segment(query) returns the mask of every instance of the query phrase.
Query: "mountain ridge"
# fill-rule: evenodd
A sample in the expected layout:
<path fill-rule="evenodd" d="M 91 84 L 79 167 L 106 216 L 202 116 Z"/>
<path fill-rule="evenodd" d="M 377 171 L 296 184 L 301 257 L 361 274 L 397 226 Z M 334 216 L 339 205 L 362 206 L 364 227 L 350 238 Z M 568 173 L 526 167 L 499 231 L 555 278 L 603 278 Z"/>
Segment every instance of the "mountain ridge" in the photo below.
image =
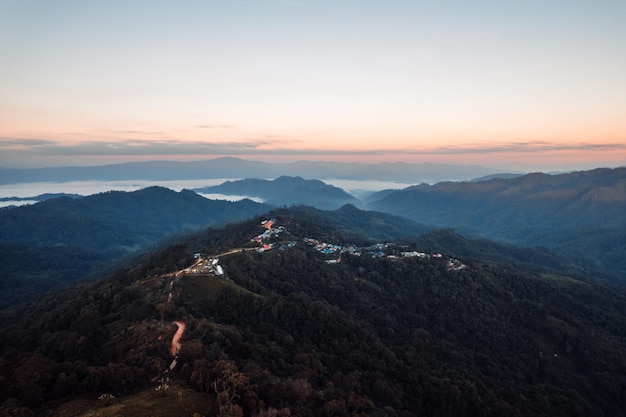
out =
<path fill-rule="evenodd" d="M 305 203 L 336 211 L 333 215 L 338 218 L 351 218 L 365 228 L 375 229 L 378 237 L 397 238 L 402 229 L 419 234 L 438 228 L 452 228 L 466 237 L 490 239 L 545 252 L 544 262 L 568 271 L 576 270 L 585 275 L 626 284 L 626 215 L 625 204 L 626 188 L 625 169 L 599 169 L 577 173 L 553 175 L 537 173 L 511 179 L 494 179 L 478 183 L 450 182 L 416 185 L 403 190 L 388 190 L 378 193 L 364 203 L 355 202 L 342 190 L 315 180 L 284 176 L 271 180 L 247 179 L 251 191 L 260 184 L 274 189 L 275 206 L 284 206 Z M 20 245 L 20 256 L 3 257 L 4 283 L 24 274 L 20 291 L 8 292 L 6 306 L 32 291 L 54 287 L 50 282 L 43 282 L 48 276 L 53 283 L 73 282 L 87 276 L 104 265 L 95 261 L 85 268 L 76 268 L 67 263 L 73 252 L 86 258 L 106 260 L 117 259 L 177 234 L 188 232 L 210 225 L 239 220 L 269 210 L 273 206 L 244 201 L 237 202 L 209 201 L 189 189 L 176 192 L 160 187 L 150 187 L 133 193 L 109 192 L 83 198 L 52 198 L 36 205 L 0 210 L 0 243 Z M 355 211 L 359 208 L 394 214 L 422 223 L 418 226 L 372 217 L 365 211 Z M 17 259 L 27 259 L 47 256 L 23 269 Z M 502 254 L 508 253 L 508 248 L 502 247 Z M 291 198 L 303 194 L 305 199 Z M 540 254 L 531 257 L 541 259 Z"/>
<path fill-rule="evenodd" d="M 211 226 L 217 226 L 232 221 L 241 220 L 269 210 L 270 206 L 247 200 L 236 202 L 208 200 L 189 190 L 177 192 L 161 187 L 151 187 L 133 192 L 112 191 L 79 198 L 63 197 L 48 199 L 33 205 L 0 209 L 0 244 L 11 247 L 12 256 L 3 256 L 1 264 L 0 285 L 5 288 L 14 287 L 21 291 L 6 291 L 3 307 L 29 298 L 45 290 L 82 279 L 86 279 L 109 263 L 150 247 L 167 238 Z M 83 259 L 93 259 L 91 263 L 85 263 Z"/>
<path fill-rule="evenodd" d="M 448 227 L 467 232 L 472 230 L 475 235 L 525 246 L 545 246 L 588 264 L 600 261 L 605 268 L 623 279 L 626 275 L 626 264 L 623 259 L 626 252 L 626 244 L 615 239 L 615 231 L 626 234 L 626 168 L 602 169 L 554 175 L 534 173 L 510 179 L 495 179 L 479 182 L 443 182 L 432 185 L 422 184 L 399 190 L 388 190 L 369 197 L 366 207 L 399 215 L 437 227 Z M 603 247 L 612 246 L 612 251 L 596 250 L 586 245 L 586 238 L 591 231 L 597 238 L 600 231 L 606 235 L 605 242 L 599 244 Z"/>
<path fill-rule="evenodd" d="M 294 177 L 288 176 L 281 176 L 273 180 L 253 179 L 246 179 L 235 181 L 227 181 L 219 185 L 192 189 L 198 193 L 211 193 L 257 197 L 263 198 L 264 202 L 275 206 L 304 204 L 324 209 L 336 209 L 346 204 L 359 202 L 356 198 L 338 187 L 326 184 L 319 180 L 306 180 L 299 176 Z"/>
<path fill-rule="evenodd" d="M 145 397 L 149 389 L 155 398 L 188 398 L 187 409 L 200 415 L 361 416 L 519 416 L 624 415 L 623 376 L 626 345 L 626 292 L 621 288 L 542 271 L 531 271 L 505 263 L 459 259 L 467 268 L 450 268 L 448 255 L 399 257 L 390 245 L 385 256 L 350 253 L 348 244 L 340 262 L 331 263 L 318 246 L 325 242 L 334 246 L 363 235 L 363 244 L 376 244 L 346 222 L 357 208 L 345 206 L 342 220 L 335 213 L 300 207 L 278 209 L 245 222 L 199 232 L 122 269 L 103 281 L 76 286 L 43 297 L 38 302 L 0 314 L 0 353 L 4 380 L 0 387 L 0 411 L 28 415 L 76 410 L 72 417 L 88 417 L 74 400 L 81 398 L 102 417 L 118 415 L 121 406 L 128 417 L 142 416 L 154 404 Z M 181 328 L 180 351 L 173 357 L 170 348 Z M 203 267 L 216 264 L 216 258 L 227 275 Z M 250 239 L 263 233 L 263 243 Z M 414 240 L 415 250 L 427 250 Z M 265 244 L 275 244 L 271 249 L 260 251 Z M 193 388 L 200 396 L 181 390 Z M 19 352 L 12 340 L 21 340 Z M 390 215 L 369 213 L 372 217 Z"/>
<path fill-rule="evenodd" d="M 392 162 L 376 163 L 313 161 L 303 161 L 275 163 L 248 160 L 231 157 L 223 157 L 208 160 L 187 162 L 167 161 L 133 162 L 96 166 L 47 168 L 0 168 L 0 184 L 46 181 L 55 181 L 60 182 L 78 180 L 121 180 L 132 179 L 155 180 L 168 180 L 222 178 L 274 178 L 284 175 L 318 178 L 367 179 L 393 181 L 439 181 L 449 179 L 467 179 L 497 173 L 495 169 L 474 165 L 462 165 Z"/>

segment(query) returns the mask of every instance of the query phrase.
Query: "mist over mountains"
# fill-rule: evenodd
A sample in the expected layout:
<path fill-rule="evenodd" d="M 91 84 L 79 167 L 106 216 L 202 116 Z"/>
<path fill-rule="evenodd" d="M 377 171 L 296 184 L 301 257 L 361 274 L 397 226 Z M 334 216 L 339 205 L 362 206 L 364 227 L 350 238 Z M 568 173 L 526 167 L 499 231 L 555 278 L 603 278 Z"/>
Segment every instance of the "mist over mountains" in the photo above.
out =
<path fill-rule="evenodd" d="M 33 198 L 45 201 L 29 206 L 0 209 L 0 244 L 4 249 L 0 261 L 4 286 L 17 278 L 19 291 L 12 291 L 2 305 L 8 305 L 59 285 L 80 280 L 109 262 L 145 250 L 169 237 L 248 218 L 273 208 L 306 205 L 326 210 L 337 210 L 334 215 L 339 216 L 349 213 L 354 220 L 363 219 L 363 227 L 378 229 L 376 221 L 368 220 L 367 210 L 396 215 L 423 225 L 420 233 L 439 228 L 450 228 L 467 237 L 492 240 L 544 251 L 544 264 L 615 282 L 626 283 L 626 168 L 574 172 L 556 175 L 536 174 L 462 182 L 443 182 L 432 185 L 422 184 L 401 189 L 380 191 L 360 200 L 341 189 L 318 180 L 306 180 L 301 177 L 280 176 L 274 180 L 252 179 L 225 182 L 221 185 L 177 192 L 161 187 L 151 187 L 133 192 L 107 192 L 86 197 L 49 194 Z M 240 201 L 208 200 L 196 193 L 219 193 L 224 195 L 257 197 L 266 202 L 262 204 L 245 199 Z M 466 246 L 459 254 L 476 256 L 477 252 Z M 456 239 L 449 239 L 448 245 L 453 245 Z M 405 225 L 406 230 L 416 230 Z"/>

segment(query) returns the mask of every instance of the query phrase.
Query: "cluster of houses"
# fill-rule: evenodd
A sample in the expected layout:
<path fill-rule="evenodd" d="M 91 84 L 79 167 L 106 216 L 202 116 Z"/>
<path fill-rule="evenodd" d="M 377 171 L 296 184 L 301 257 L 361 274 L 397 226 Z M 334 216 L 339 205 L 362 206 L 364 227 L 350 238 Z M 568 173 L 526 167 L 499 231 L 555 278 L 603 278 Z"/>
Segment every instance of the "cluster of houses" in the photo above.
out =
<path fill-rule="evenodd" d="M 293 241 L 285 243 L 281 243 L 280 245 L 276 245 L 273 243 L 262 243 L 260 247 L 256 251 L 260 253 L 276 248 L 277 246 L 278 250 L 283 251 L 287 249 L 288 248 L 295 247 L 296 243 L 296 242 Z"/>
<path fill-rule="evenodd" d="M 252 238 L 251 241 L 260 244 L 260 247 L 256 250 L 259 252 L 263 252 L 274 248 L 274 244 L 267 241 L 273 237 L 277 238 L 284 233 L 289 233 L 284 226 L 273 227 L 276 221 L 275 219 L 267 219 L 269 220 L 264 220 L 260 223 L 266 230 L 262 233 Z M 291 243 L 279 245 L 279 250 L 286 250 L 287 247 L 292 247 L 296 244 L 293 242 L 289 242 Z"/>
<path fill-rule="evenodd" d="M 194 257 L 197 261 L 191 266 L 182 271 L 188 274 L 205 274 L 209 273 L 218 276 L 223 276 L 224 272 L 222 267 L 219 263 L 219 258 L 215 257 L 209 258 L 204 259 L 200 253 L 195 253 Z"/>
<path fill-rule="evenodd" d="M 439 253 L 428 254 L 423 252 L 411 251 L 406 252 L 401 252 L 402 257 L 416 257 L 424 259 L 442 259 L 445 257 Z M 449 258 L 447 265 L 449 270 L 456 270 L 456 271 L 465 269 L 467 266 L 457 259 L 453 258 Z"/>
<path fill-rule="evenodd" d="M 460 260 L 452 258 L 448 260 L 448 270 L 452 270 L 459 271 L 467 268 L 467 266 L 460 261 Z"/>
<path fill-rule="evenodd" d="M 317 251 L 324 254 L 332 254 L 346 250 L 343 246 L 331 244 L 329 243 L 321 242 L 315 239 L 304 237 L 303 242 L 311 246 L 314 246 Z"/>
<path fill-rule="evenodd" d="M 379 243 L 366 247 L 359 247 L 355 245 L 344 246 L 320 241 L 312 238 L 304 237 L 301 242 L 312 247 L 319 252 L 334 258 L 324 261 L 329 264 L 341 263 L 341 256 L 345 253 L 355 256 L 367 255 L 373 257 L 383 257 L 391 259 L 406 258 L 437 259 L 444 259 L 443 255 L 439 253 L 429 253 L 414 251 L 397 251 L 395 244 Z M 296 241 L 270 242 L 271 238 L 277 238 L 281 235 L 289 233 L 283 225 L 275 227 L 276 219 L 268 219 L 261 222 L 265 230 L 260 234 L 250 239 L 260 246 L 254 250 L 260 253 L 274 249 L 283 251 L 296 246 Z M 181 272 L 189 274 L 211 274 L 217 276 L 224 276 L 223 267 L 219 264 L 219 258 L 215 257 L 204 258 L 200 253 L 195 253 L 196 263 Z M 467 267 L 458 259 L 448 258 L 448 270 L 461 270 Z M 236 252 L 234 250 L 225 254 Z"/>
<path fill-rule="evenodd" d="M 361 256 L 364 254 L 375 258 L 379 258 L 383 257 L 391 259 L 406 258 L 411 258 L 415 257 L 423 259 L 444 259 L 443 255 L 439 253 L 435 253 L 429 254 L 424 252 L 412 251 L 401 251 L 398 256 L 393 248 L 395 245 L 387 243 L 380 243 L 367 247 L 359 247 L 352 245 L 346 247 L 329 243 L 319 241 L 315 239 L 304 237 L 303 242 L 313 247 L 318 251 L 326 255 L 339 254 L 336 259 L 328 259 L 325 263 L 332 264 L 341 262 L 341 254 L 346 253 L 356 256 Z M 448 258 L 448 270 L 461 270 L 467 268 L 459 259 Z"/>
<path fill-rule="evenodd" d="M 438 258 L 442 256 L 439 254 L 433 254 L 431 255 L 426 253 L 414 251 L 404 251 L 406 252 L 401 252 L 402 257 L 416 257 L 426 259 L 433 257 Z"/>

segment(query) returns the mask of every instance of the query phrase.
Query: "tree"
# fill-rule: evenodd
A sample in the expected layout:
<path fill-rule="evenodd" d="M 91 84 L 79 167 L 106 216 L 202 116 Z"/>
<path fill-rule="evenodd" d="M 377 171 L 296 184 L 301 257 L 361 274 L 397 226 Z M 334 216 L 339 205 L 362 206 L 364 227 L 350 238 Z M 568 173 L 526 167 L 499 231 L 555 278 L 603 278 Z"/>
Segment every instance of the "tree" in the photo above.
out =
<path fill-rule="evenodd" d="M 53 363 L 46 357 L 36 352 L 33 356 L 23 361 L 15 370 L 16 385 L 20 392 L 20 397 L 23 402 L 30 406 L 39 406 L 44 402 L 46 391 L 52 380 Z"/>
<path fill-rule="evenodd" d="M 211 374 L 214 378 L 213 384 L 213 388 L 216 394 L 226 393 L 228 398 L 231 402 L 240 396 L 249 386 L 249 380 L 246 375 L 238 371 L 236 364 L 229 360 L 222 359 L 215 362 L 211 370 Z"/>

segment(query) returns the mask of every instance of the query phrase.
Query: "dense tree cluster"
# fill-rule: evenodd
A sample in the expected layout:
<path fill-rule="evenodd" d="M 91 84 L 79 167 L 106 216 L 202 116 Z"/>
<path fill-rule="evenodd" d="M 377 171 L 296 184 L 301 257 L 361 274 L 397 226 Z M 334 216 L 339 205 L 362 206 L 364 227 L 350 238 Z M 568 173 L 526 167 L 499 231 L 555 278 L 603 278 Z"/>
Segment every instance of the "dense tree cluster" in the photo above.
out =
<path fill-rule="evenodd" d="M 153 385 L 170 363 L 169 343 L 176 328 L 173 320 L 187 323 L 177 365 L 168 375 L 213 398 L 213 415 L 248 416 L 614 416 L 625 415 L 626 365 L 626 290 L 544 271 L 529 270 L 517 265 L 463 260 L 469 267 L 461 271 L 448 270 L 445 259 L 399 259 L 344 255 L 340 263 L 327 265 L 320 254 L 304 245 L 262 253 L 243 251 L 220 259 L 229 279 L 211 276 L 163 276 L 191 264 L 193 256 L 188 246 L 214 251 L 229 235 L 234 247 L 243 245 L 259 222 L 247 222 L 180 244 L 146 258 L 139 266 L 119 271 L 106 281 L 76 286 L 44 297 L 29 307 L 3 312 L 0 334 L 0 413 L 43 413 L 56 402 L 82 395 L 93 398 L 103 393 L 124 396 Z M 330 229 L 326 223 L 307 217 L 283 217 L 292 237 L 323 232 L 340 240 L 356 236 L 356 232 Z"/>
<path fill-rule="evenodd" d="M 50 246 L 42 247 L 35 247 L 14 243 L 0 243 L 0 290 L 2 294 L 0 301 L 0 310 L 28 300 L 46 291 L 83 280 L 91 274 L 99 271 L 106 266 L 106 259 L 96 252 L 77 247 Z"/>

